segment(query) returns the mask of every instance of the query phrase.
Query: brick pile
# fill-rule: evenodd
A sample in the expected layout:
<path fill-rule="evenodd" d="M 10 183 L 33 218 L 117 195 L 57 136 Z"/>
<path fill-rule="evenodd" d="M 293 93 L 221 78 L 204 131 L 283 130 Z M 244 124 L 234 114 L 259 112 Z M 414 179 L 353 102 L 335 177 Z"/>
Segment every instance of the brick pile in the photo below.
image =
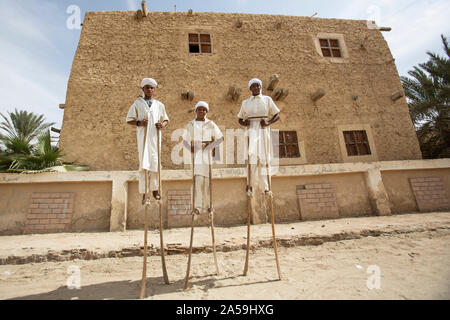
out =
<path fill-rule="evenodd" d="M 168 218 L 168 227 L 175 227 L 183 224 L 188 226 L 190 223 L 190 219 L 191 215 L 189 214 L 191 210 L 191 194 L 190 190 L 168 190 L 167 214 Z"/>
<path fill-rule="evenodd" d="M 446 192 L 444 188 L 444 184 L 439 177 L 417 177 L 409 179 L 418 207 L 419 211 L 422 212 L 450 209 L 450 205 L 448 197 Z"/>
<path fill-rule="evenodd" d="M 334 188 L 331 183 L 315 183 L 313 184 L 307 184 L 303 186 L 297 186 L 296 192 L 299 203 L 302 220 L 306 220 L 320 218 L 335 218 L 339 217 L 338 205 L 337 206 Z"/>
<path fill-rule="evenodd" d="M 71 231 L 70 229 L 74 205 L 74 197 L 75 193 L 58 193 L 36 192 L 31 194 L 29 207 L 24 229 L 24 233 L 42 233 L 65 232 Z"/>

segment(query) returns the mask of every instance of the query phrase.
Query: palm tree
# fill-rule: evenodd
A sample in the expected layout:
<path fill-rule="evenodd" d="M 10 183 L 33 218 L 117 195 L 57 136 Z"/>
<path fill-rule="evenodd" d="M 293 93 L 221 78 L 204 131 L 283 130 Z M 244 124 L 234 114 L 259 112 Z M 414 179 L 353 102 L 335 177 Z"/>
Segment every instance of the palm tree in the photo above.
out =
<path fill-rule="evenodd" d="M 8 112 L 9 118 L 0 113 L 4 121 L 0 123 L 0 128 L 5 134 L 0 133 L 0 171 L 14 171 L 41 170 L 55 165 L 60 164 L 59 158 L 61 157 L 61 153 L 58 147 L 51 145 L 51 137 L 48 128 L 55 123 L 45 123 L 43 115 L 36 115 L 31 112 L 14 110 L 14 113 Z"/>
<path fill-rule="evenodd" d="M 54 166 L 60 164 L 59 158 L 61 157 L 61 153 L 58 147 L 51 145 L 51 140 L 50 131 L 48 130 L 37 137 L 37 144 L 30 149 L 26 149 L 23 144 L 18 143 L 15 147 L 17 148 L 18 152 L 14 153 L 9 156 L 11 160 L 9 171 L 39 170 Z"/>
<path fill-rule="evenodd" d="M 1 113 L 0 114 L 4 121 L 0 122 L 0 128 L 7 133 L 5 134 L 0 134 L 0 142 L 8 149 L 8 145 L 10 146 L 14 145 L 14 141 L 20 140 L 28 145 L 44 131 L 55 123 L 48 123 L 44 122 L 44 115 L 37 115 L 32 112 L 28 112 L 24 110 L 18 111 L 16 108 L 14 112 L 8 112 L 9 119 Z"/>
<path fill-rule="evenodd" d="M 407 73 L 411 76 L 411 78 L 401 77 L 402 82 L 408 102 L 409 109 L 411 118 L 415 126 L 422 153 L 424 158 L 437 158 L 450 157 L 450 119 L 449 114 L 450 92 L 450 50 L 447 38 L 442 35 L 441 36 L 446 56 L 442 57 L 432 52 L 427 52 L 429 59 L 426 63 L 420 64 Z"/>

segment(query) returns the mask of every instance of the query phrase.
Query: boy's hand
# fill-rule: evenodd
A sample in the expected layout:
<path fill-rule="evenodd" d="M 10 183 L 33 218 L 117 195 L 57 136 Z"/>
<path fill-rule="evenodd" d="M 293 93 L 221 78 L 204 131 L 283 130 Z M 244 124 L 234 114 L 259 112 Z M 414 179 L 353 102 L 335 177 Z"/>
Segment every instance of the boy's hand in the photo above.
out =
<path fill-rule="evenodd" d="M 209 141 L 211 142 L 206 142 L 205 145 L 204 150 L 207 150 L 209 152 L 212 146 L 213 141 Z M 215 157 L 215 150 L 217 149 L 213 148 L 212 151 L 212 157 Z"/>
<path fill-rule="evenodd" d="M 163 123 L 159 122 L 158 122 L 154 125 L 159 129 L 161 129 L 165 127 L 165 125 Z"/>
<path fill-rule="evenodd" d="M 143 120 L 139 121 L 139 125 L 137 126 L 143 126 L 147 127 L 148 123 L 148 119 L 144 118 Z"/>
<path fill-rule="evenodd" d="M 239 120 L 239 124 L 243 126 L 247 126 L 246 127 L 250 125 L 250 121 L 248 119 L 244 120 L 240 118 Z"/>
<path fill-rule="evenodd" d="M 270 125 L 270 123 L 264 119 L 261 119 L 260 124 L 262 128 L 263 128 Z"/>

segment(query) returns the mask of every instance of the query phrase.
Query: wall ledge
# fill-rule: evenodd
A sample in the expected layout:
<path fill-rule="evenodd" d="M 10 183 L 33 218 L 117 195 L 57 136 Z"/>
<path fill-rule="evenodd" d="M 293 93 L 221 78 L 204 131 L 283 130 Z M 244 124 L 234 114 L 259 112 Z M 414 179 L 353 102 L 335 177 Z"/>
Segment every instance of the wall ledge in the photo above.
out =
<path fill-rule="evenodd" d="M 386 161 L 347 163 L 317 164 L 302 165 L 280 166 L 277 171 L 272 174 L 274 178 L 278 177 L 301 176 L 332 174 L 359 173 L 367 172 L 370 170 L 391 171 L 450 168 L 450 158 L 443 159 L 417 160 Z M 119 180 L 134 181 L 138 180 L 138 171 L 83 171 L 81 172 L 48 172 L 32 174 L 16 174 L 0 173 L 0 184 L 25 183 L 43 183 L 66 182 L 99 182 Z M 246 167 L 239 168 L 219 168 L 213 169 L 213 179 L 227 179 L 246 178 Z M 162 170 L 160 178 L 164 181 L 191 180 L 191 170 L 182 169 L 178 170 Z"/>

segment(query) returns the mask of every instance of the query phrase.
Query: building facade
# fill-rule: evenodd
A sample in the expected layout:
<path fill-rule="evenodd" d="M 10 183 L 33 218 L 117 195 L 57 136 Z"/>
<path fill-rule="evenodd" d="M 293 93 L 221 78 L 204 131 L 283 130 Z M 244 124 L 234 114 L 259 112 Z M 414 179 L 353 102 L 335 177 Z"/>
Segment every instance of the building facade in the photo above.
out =
<path fill-rule="evenodd" d="M 163 221 L 165 228 L 189 226 L 191 219 L 191 171 L 172 159 L 182 136 L 178 133 L 194 116 L 193 108 L 198 100 L 208 101 L 210 107 L 209 118 L 215 121 L 225 135 L 223 163 L 215 165 L 213 171 L 213 194 L 216 225 L 226 226 L 247 223 L 246 169 L 236 153 L 227 151 L 240 143 L 226 131 L 240 129 L 237 117 L 242 101 L 251 95 L 247 87 L 249 79 L 256 77 L 263 81 L 263 94 L 271 96 L 281 111 L 280 120 L 270 127 L 278 130 L 279 168 L 272 181 L 276 222 L 446 210 L 450 208 L 450 159 L 423 160 L 393 58 L 380 30 L 368 21 L 325 19 L 288 16 L 212 13 L 185 12 L 91 12 L 86 13 L 67 88 L 60 142 L 66 160 L 89 166 L 90 172 L 41 173 L 30 175 L 0 174 L 0 234 L 51 232 L 116 231 L 143 228 L 144 211 L 138 191 L 136 129 L 125 122 L 126 113 L 141 91 L 139 86 L 142 78 L 151 76 L 159 83 L 154 97 L 165 104 L 171 123 L 163 131 L 162 181 Z M 256 194 L 252 199 L 252 223 L 268 222 L 267 198 Z M 157 205 L 153 202 L 150 208 L 150 227 L 159 224 Z M 208 224 L 207 216 L 201 216 L 197 224 Z"/>
<path fill-rule="evenodd" d="M 281 120 L 271 128 L 280 130 L 280 165 L 289 165 L 421 159 L 420 150 L 393 58 L 381 32 L 366 21 L 327 19 L 287 16 L 215 13 L 163 12 L 149 12 L 147 16 L 137 20 L 135 12 L 87 12 L 83 24 L 83 28 L 71 71 L 64 108 L 64 117 L 59 144 L 66 155 L 65 160 L 87 165 L 93 170 L 136 170 L 138 165 L 135 129 L 125 123 L 126 112 L 140 92 L 140 80 L 145 77 L 153 77 L 159 84 L 154 98 L 164 102 L 171 124 L 163 133 L 163 151 L 162 166 L 166 169 L 178 169 L 183 167 L 171 160 L 171 152 L 180 141 L 173 131 L 182 128 L 194 117 L 193 108 L 197 100 L 207 101 L 211 107 L 208 117 L 213 120 L 223 129 L 238 129 L 237 115 L 242 101 L 250 96 L 247 84 L 250 78 L 257 77 L 263 81 L 263 94 L 272 96 L 280 110 Z M 228 167 L 238 166 L 237 161 L 228 161 Z"/>

